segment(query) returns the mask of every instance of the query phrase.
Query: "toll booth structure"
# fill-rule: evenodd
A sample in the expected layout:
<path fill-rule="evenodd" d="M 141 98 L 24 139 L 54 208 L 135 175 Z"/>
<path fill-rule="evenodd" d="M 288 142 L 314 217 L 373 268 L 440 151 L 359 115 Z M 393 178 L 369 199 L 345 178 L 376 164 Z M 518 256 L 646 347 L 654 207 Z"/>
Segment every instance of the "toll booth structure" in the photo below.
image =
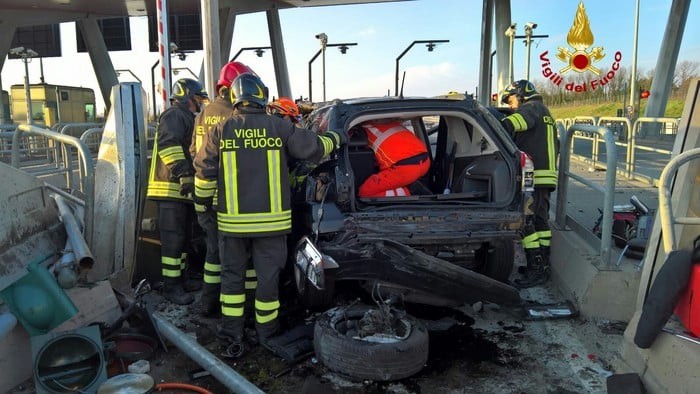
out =
<path fill-rule="evenodd" d="M 45 84 L 30 84 L 30 91 L 32 124 L 49 128 L 59 123 L 82 123 L 95 121 L 95 92 L 90 88 Z M 13 123 L 27 123 L 27 109 L 25 88 L 23 84 L 11 85 L 10 95 L 11 99 L 11 110 Z"/>

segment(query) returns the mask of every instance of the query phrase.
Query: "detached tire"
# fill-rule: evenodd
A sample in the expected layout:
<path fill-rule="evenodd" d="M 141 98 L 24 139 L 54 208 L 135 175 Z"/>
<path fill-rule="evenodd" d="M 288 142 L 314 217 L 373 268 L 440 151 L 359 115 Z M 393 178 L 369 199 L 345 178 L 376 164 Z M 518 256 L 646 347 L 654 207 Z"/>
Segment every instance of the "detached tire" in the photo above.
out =
<path fill-rule="evenodd" d="M 337 307 L 329 310 L 322 314 L 316 321 L 314 332 L 314 349 L 317 357 L 328 369 L 354 378 L 381 381 L 388 381 L 406 378 L 420 371 L 426 363 L 428 356 L 428 332 L 424 325 L 412 316 L 406 315 L 400 320 L 411 328 L 404 338 L 391 342 L 372 342 L 347 336 L 348 328 L 355 321 L 359 321 L 371 307 L 363 305 L 356 305 L 348 307 Z"/>

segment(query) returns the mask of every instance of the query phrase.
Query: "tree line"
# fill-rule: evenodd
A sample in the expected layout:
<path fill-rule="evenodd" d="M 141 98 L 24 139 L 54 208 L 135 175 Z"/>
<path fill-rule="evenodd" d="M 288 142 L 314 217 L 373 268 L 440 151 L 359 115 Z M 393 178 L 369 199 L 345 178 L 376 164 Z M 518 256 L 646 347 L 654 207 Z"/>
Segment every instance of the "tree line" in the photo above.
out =
<path fill-rule="evenodd" d="M 629 102 L 629 89 L 630 71 L 622 65 L 615 73 L 614 78 L 610 79 L 590 73 L 575 73 L 574 78 L 569 77 L 558 86 L 547 79 L 537 79 L 532 81 L 542 96 L 546 105 L 551 106 L 561 106 L 587 104 L 594 104 L 610 102 Z M 678 63 L 675 68 L 673 82 L 669 98 L 684 98 L 688 90 L 691 79 L 700 77 L 700 62 L 685 60 Z M 638 91 L 650 90 L 655 70 L 644 71 L 637 70 L 637 83 Z M 586 91 L 567 91 L 564 85 L 572 83 L 576 86 L 586 86 Z M 596 88 L 592 89 L 592 81 Z"/>

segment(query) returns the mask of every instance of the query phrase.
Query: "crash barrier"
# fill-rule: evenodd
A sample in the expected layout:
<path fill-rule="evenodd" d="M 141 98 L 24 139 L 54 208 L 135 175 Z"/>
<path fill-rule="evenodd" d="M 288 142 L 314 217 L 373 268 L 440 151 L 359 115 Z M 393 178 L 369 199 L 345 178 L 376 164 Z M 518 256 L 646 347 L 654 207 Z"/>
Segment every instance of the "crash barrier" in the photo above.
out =
<path fill-rule="evenodd" d="M 600 258 L 602 265 L 610 269 L 615 269 L 610 260 L 611 253 L 613 212 L 616 171 L 606 171 L 605 183 L 602 187 L 576 174 L 569 171 L 572 141 L 575 133 L 594 133 L 604 138 L 607 152 L 606 161 L 609 168 L 614 168 L 617 158 L 613 133 L 607 128 L 598 126 L 574 124 L 565 130 L 561 124 L 557 124 L 561 138 L 562 148 L 560 152 L 556 204 L 555 222 L 558 228 L 566 229 L 566 216 L 568 184 L 568 177 L 574 179 L 587 186 L 604 194 L 602 228 L 600 248 Z"/>
<path fill-rule="evenodd" d="M 624 148 L 625 154 L 625 159 L 623 163 L 616 163 L 617 172 L 626 178 L 640 180 L 652 185 L 658 185 L 659 180 L 655 174 L 643 174 L 637 170 L 637 155 L 638 151 L 653 152 L 661 155 L 661 160 L 669 159 L 672 150 L 657 146 L 659 142 L 668 141 L 665 136 L 675 138 L 678 128 L 679 118 L 663 118 L 643 117 L 637 118 L 633 123 L 628 117 L 610 117 L 578 116 L 573 118 L 557 119 L 556 123 L 567 129 L 575 124 L 603 126 L 611 130 L 616 137 L 615 145 Z M 572 157 L 589 162 L 594 169 L 597 165 L 608 168 L 604 163 L 600 163 L 600 140 L 598 134 L 584 131 L 578 131 L 573 135 L 574 141 L 569 148 Z M 592 142 L 590 154 L 574 154 L 574 146 L 577 140 L 588 140 Z M 658 138 L 651 141 L 647 137 L 650 124 L 659 124 L 663 126 L 654 128 L 658 132 Z M 657 145 L 651 147 L 650 142 Z"/>
<path fill-rule="evenodd" d="M 92 235 L 93 221 L 94 199 L 94 168 L 93 159 L 84 143 L 77 138 L 34 126 L 26 125 L 20 125 L 14 133 L 12 141 L 12 156 L 11 165 L 14 167 L 35 175 L 41 175 L 65 173 L 66 177 L 66 186 L 71 190 L 75 189 L 73 179 L 72 155 L 70 146 L 76 149 L 78 154 L 78 161 L 79 189 L 85 200 L 85 234 Z M 20 159 L 19 140 L 24 135 L 31 135 L 44 137 L 48 140 L 60 147 L 63 159 L 63 166 L 58 168 L 43 169 L 37 172 L 30 171 L 28 167 L 20 167 Z"/>
<path fill-rule="evenodd" d="M 21 154 L 20 160 L 26 162 L 33 161 L 52 162 L 54 157 L 53 150 L 45 138 L 38 136 L 24 136 L 18 143 L 18 150 Z M 12 154 L 12 140 L 18 125 L 13 123 L 12 125 L 0 125 L 0 161 L 10 163 Z"/>
<path fill-rule="evenodd" d="M 659 179 L 659 206 L 658 211 L 661 224 L 664 248 L 667 253 L 671 251 L 676 250 L 678 246 L 675 234 L 675 225 L 679 224 L 700 225 L 700 217 L 674 217 L 671 201 L 671 194 L 670 185 L 679 167 L 691 160 L 700 159 L 700 148 L 696 148 L 684 152 L 672 158 L 664 168 Z"/>

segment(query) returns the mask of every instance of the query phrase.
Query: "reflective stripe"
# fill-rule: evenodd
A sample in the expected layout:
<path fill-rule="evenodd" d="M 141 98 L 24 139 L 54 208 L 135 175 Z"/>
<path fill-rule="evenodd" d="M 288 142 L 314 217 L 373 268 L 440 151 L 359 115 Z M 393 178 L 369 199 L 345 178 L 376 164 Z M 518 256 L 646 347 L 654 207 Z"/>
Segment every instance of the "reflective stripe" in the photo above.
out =
<path fill-rule="evenodd" d="M 204 270 L 212 272 L 215 272 L 220 273 L 221 271 L 221 265 L 207 262 L 205 262 L 204 266 Z"/>
<path fill-rule="evenodd" d="M 553 124 L 548 124 L 547 129 L 547 139 L 548 163 L 549 169 L 553 172 L 556 179 L 556 149 L 555 145 L 556 135 L 556 130 Z"/>
<path fill-rule="evenodd" d="M 260 324 L 264 324 L 274 320 L 278 317 L 278 313 L 276 309 L 274 312 L 268 315 L 264 315 L 258 314 L 256 311 L 256 322 Z"/>
<path fill-rule="evenodd" d="M 181 277 L 181 272 L 182 271 L 178 270 L 167 269 L 163 267 L 161 271 L 162 276 L 170 278 L 177 278 Z"/>
<path fill-rule="evenodd" d="M 148 185 L 147 196 L 150 197 L 167 197 L 174 198 L 182 200 L 192 200 L 189 197 L 180 195 L 179 190 L 179 184 L 168 182 L 160 181 L 156 181 L 152 178 Z"/>
<path fill-rule="evenodd" d="M 161 263 L 165 265 L 167 265 L 179 267 L 179 266 L 181 262 L 181 258 L 176 258 L 164 256 L 162 256 L 161 259 Z"/>
<path fill-rule="evenodd" d="M 529 234 L 522 238 L 522 242 L 524 249 L 530 249 L 539 248 L 540 244 L 539 243 L 537 232 L 530 234 Z"/>
<path fill-rule="evenodd" d="M 255 302 L 255 308 L 256 310 L 265 311 L 270 311 L 277 310 L 280 306 L 280 304 L 278 300 L 268 302 L 264 302 L 256 299 Z"/>
<path fill-rule="evenodd" d="M 526 131 L 527 129 L 527 124 L 524 118 L 521 114 L 518 113 L 514 113 L 516 114 L 511 115 L 506 118 L 507 119 L 513 124 L 514 130 L 516 132 Z"/>
<path fill-rule="evenodd" d="M 226 195 L 227 212 L 234 214 L 234 215 L 238 213 L 239 207 L 237 202 L 238 192 L 237 174 L 236 151 L 227 151 L 222 153 L 222 160 L 224 176 L 225 193 Z"/>
<path fill-rule="evenodd" d="M 206 212 L 206 206 L 202 204 L 200 204 L 194 203 L 194 206 L 195 212 L 201 213 Z"/>
<path fill-rule="evenodd" d="M 540 238 L 539 241 L 540 246 L 549 247 L 551 244 L 551 240 L 546 238 Z"/>
<path fill-rule="evenodd" d="M 280 150 L 267 150 L 268 180 L 270 208 L 270 212 L 282 212 L 282 194 L 280 186 L 281 181 L 280 178 L 281 177 L 280 154 Z"/>
<path fill-rule="evenodd" d="M 234 233 L 285 231 L 291 228 L 291 210 L 287 210 L 280 213 L 237 214 L 229 214 L 221 212 L 217 212 L 218 229 L 223 232 Z"/>
<path fill-rule="evenodd" d="M 330 155 L 333 151 L 335 147 L 335 142 L 331 137 L 325 136 L 318 136 L 319 139 L 322 143 L 324 150 L 324 157 Z"/>
<path fill-rule="evenodd" d="M 257 276 L 255 269 L 248 269 L 245 274 L 246 278 L 258 277 Z"/>
<path fill-rule="evenodd" d="M 224 305 L 222 305 L 222 310 L 221 308 L 222 314 L 223 316 L 234 317 L 242 317 L 244 314 L 244 307 L 231 307 Z"/>
<path fill-rule="evenodd" d="M 246 281 L 245 284 L 245 289 L 249 290 L 256 289 L 257 289 L 257 280 L 255 281 Z"/>
<path fill-rule="evenodd" d="M 376 152 L 379 147 L 381 146 L 384 141 L 394 134 L 401 131 L 407 131 L 402 125 L 398 125 L 383 131 L 382 131 L 375 126 L 369 125 L 363 125 L 363 128 L 371 133 L 374 137 L 374 139 L 368 137 L 370 144 L 370 148 Z"/>
<path fill-rule="evenodd" d="M 241 304 L 245 302 L 245 294 L 226 294 L 222 293 L 220 297 L 220 301 L 227 304 Z"/>
<path fill-rule="evenodd" d="M 546 231 L 541 231 L 537 232 L 537 234 L 539 238 L 551 238 L 552 236 L 551 230 L 544 230 Z"/>
<path fill-rule="evenodd" d="M 158 152 L 158 156 L 160 157 L 164 164 L 168 165 L 180 160 L 185 160 L 185 155 L 183 150 L 181 146 L 172 146 L 163 149 Z"/>
<path fill-rule="evenodd" d="M 215 196 L 217 188 L 217 180 L 210 180 L 200 179 L 199 177 L 195 177 L 194 181 L 195 187 L 195 196 L 202 198 L 210 198 Z"/>
<path fill-rule="evenodd" d="M 203 275 L 203 279 L 204 283 L 213 284 L 220 284 L 221 282 L 221 276 L 219 275 L 211 275 L 206 273 Z"/>

